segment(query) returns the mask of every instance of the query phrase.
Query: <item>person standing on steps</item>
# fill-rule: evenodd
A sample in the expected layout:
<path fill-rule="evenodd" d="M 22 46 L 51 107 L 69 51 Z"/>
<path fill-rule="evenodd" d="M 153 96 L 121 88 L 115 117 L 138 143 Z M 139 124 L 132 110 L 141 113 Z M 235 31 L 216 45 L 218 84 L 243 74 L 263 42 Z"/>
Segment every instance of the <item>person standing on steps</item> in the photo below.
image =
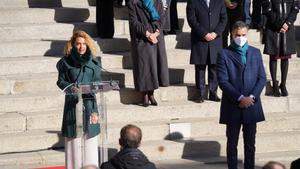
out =
<path fill-rule="evenodd" d="M 299 11 L 298 0 L 262 0 L 263 14 L 266 16 L 267 20 L 264 33 L 265 46 L 264 50 L 264 54 L 270 55 L 269 66 L 272 81 L 273 95 L 276 97 L 284 96 L 288 96 L 288 92 L 286 88 L 286 83 L 288 71 L 289 64 L 289 60 L 291 57 L 291 55 L 296 53 L 296 44 L 294 23 L 297 17 L 298 11 Z M 281 59 L 281 83 L 279 86 L 277 79 L 277 60 Z M 282 91 L 280 93 L 279 87 Z"/>
<path fill-rule="evenodd" d="M 92 165 L 99 166 L 98 155 L 98 136 L 100 132 L 100 126 L 98 121 L 99 115 L 95 95 L 89 94 L 84 94 L 82 95 L 84 106 L 84 116 L 85 114 L 84 123 L 84 147 L 85 145 L 84 153 L 85 155 L 83 160 L 82 153 L 82 138 L 78 137 L 78 133 L 76 131 L 76 105 L 78 101 L 78 96 L 74 95 L 66 95 L 65 100 L 63 117 L 62 128 L 62 135 L 65 139 L 65 161 L 66 169 L 77 169 L 81 168 L 81 164 L 86 165 Z M 65 56 L 59 60 L 56 66 L 58 71 L 58 75 L 57 86 L 62 90 L 73 83 L 81 84 L 101 81 L 101 75 L 100 77 L 101 68 L 100 64 L 92 58 L 96 55 L 96 48 L 93 40 L 85 31 L 76 31 L 65 46 L 64 50 Z M 72 90 L 78 90 L 75 86 Z"/>
<path fill-rule="evenodd" d="M 106 39 L 107 38 L 113 38 L 114 34 L 114 7 L 113 9 L 114 0 L 96 0 L 96 22 L 98 34 L 99 37 L 102 38 Z"/>
<path fill-rule="evenodd" d="M 208 65 L 208 76 L 209 96 L 209 100 L 214 101 L 221 101 L 217 94 L 218 83 L 216 73 L 216 66 L 217 54 L 222 48 L 222 34 L 227 22 L 227 18 L 226 9 L 224 4 L 224 0 L 188 0 L 186 9 L 188 22 L 191 29 L 191 52 L 190 63 L 195 65 L 195 74 L 196 88 L 198 89 L 199 97 L 197 101 L 201 103 L 207 98 L 206 94 L 205 73 L 206 68 Z"/>
<path fill-rule="evenodd" d="M 220 124 L 226 124 L 227 148 L 227 157 L 228 169 L 237 169 L 238 159 L 237 144 L 238 146 L 239 135 L 241 127 L 243 131 L 244 149 L 244 169 L 255 169 L 255 147 L 256 127 L 256 123 L 265 120 L 260 97 L 262 91 L 266 83 L 266 75 L 260 50 L 251 46 L 249 46 L 247 40 L 248 28 L 247 24 L 241 21 L 238 21 L 233 25 L 231 34 L 233 39 L 229 47 L 225 48 L 218 54 L 217 65 L 217 73 L 219 85 L 222 91 L 222 98 L 220 112 Z"/>
<path fill-rule="evenodd" d="M 254 29 L 260 30 L 263 26 L 262 9 L 262 0 L 253 0 L 252 3 L 253 1 L 252 9 L 251 24 L 251 28 Z"/>
<path fill-rule="evenodd" d="M 165 87 L 169 85 L 169 76 L 167 58 L 163 33 L 162 28 L 162 22 L 164 19 L 164 14 L 162 2 L 161 0 L 129 0 L 128 5 L 129 18 L 129 22 L 131 42 L 131 49 L 133 64 L 134 85 L 136 90 L 142 93 L 143 97 L 143 106 L 147 107 L 149 104 L 153 105 L 157 105 L 157 102 L 154 97 L 154 90 L 161 86 Z"/>
<path fill-rule="evenodd" d="M 226 6 L 227 12 L 228 17 L 227 24 L 223 33 L 223 48 L 226 48 L 228 45 L 228 37 L 231 31 L 231 29 L 234 23 L 238 21 L 243 21 L 246 23 L 248 22 L 248 27 L 250 23 L 249 22 L 251 22 L 251 18 L 248 16 L 250 16 L 249 11 L 246 10 L 247 7 L 247 10 L 249 5 L 250 7 L 250 0 L 224 0 Z M 231 40 L 231 37 L 230 38 Z"/>

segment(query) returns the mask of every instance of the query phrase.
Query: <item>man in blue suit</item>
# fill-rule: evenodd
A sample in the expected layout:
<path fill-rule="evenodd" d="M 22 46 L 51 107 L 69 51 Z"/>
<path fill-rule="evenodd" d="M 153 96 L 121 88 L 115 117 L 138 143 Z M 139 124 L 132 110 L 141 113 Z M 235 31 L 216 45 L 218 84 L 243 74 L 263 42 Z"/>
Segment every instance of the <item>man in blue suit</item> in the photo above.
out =
<path fill-rule="evenodd" d="M 237 147 L 241 126 L 243 131 L 244 145 L 244 169 L 254 169 L 255 163 L 255 145 L 256 123 L 265 120 L 261 102 L 260 95 L 266 83 L 266 76 L 260 50 L 248 45 L 247 41 L 248 25 L 241 21 L 237 21 L 232 28 L 232 35 L 233 39 L 230 46 L 224 49 L 218 54 L 217 63 L 217 75 L 220 88 L 223 92 L 222 97 L 220 119 L 220 124 L 226 124 L 227 148 L 227 161 L 229 169 L 237 169 Z"/>

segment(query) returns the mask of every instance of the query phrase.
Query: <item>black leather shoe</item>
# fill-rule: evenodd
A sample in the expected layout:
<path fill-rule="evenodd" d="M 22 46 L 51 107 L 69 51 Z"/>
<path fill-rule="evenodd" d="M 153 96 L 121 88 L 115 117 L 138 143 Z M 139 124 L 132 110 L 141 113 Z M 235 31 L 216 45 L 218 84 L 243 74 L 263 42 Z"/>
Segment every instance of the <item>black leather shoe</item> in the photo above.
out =
<path fill-rule="evenodd" d="M 150 104 L 155 106 L 159 105 L 158 104 L 153 95 L 151 95 L 150 97 L 149 95 Z"/>
<path fill-rule="evenodd" d="M 214 94 L 210 93 L 209 98 L 210 101 L 220 102 L 222 100 L 216 95 L 218 94 Z"/>
<path fill-rule="evenodd" d="M 195 102 L 199 103 L 203 103 L 204 102 L 204 98 L 200 96 L 200 97 L 195 100 Z"/>
<path fill-rule="evenodd" d="M 148 107 L 149 105 L 149 99 L 147 94 L 145 93 L 143 93 L 143 105 L 144 107 Z"/>
<path fill-rule="evenodd" d="M 276 82 L 277 83 L 273 83 L 273 88 L 272 86 L 273 90 L 273 96 L 276 97 L 280 97 L 281 93 L 280 94 L 278 83 Z"/>
<path fill-rule="evenodd" d="M 285 97 L 288 96 L 288 92 L 286 88 L 286 86 L 281 84 L 280 86 L 281 92 L 281 96 Z"/>

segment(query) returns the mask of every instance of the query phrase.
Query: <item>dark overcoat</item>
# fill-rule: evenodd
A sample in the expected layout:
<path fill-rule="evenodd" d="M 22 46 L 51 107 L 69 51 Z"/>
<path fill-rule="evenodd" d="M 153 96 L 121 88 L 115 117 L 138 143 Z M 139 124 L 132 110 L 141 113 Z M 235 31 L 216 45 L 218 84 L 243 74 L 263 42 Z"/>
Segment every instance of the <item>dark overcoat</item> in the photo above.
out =
<path fill-rule="evenodd" d="M 139 149 L 133 148 L 125 148 L 120 151 L 111 159 L 107 162 L 106 162 L 101 165 L 101 169 L 156 169 L 156 167 L 154 163 L 150 162 L 144 154 Z"/>
<path fill-rule="evenodd" d="M 160 20 L 156 22 L 151 22 L 150 15 L 144 7 L 141 0 L 129 0 L 128 5 L 130 34 L 131 40 L 131 48 L 133 64 L 133 69 L 134 81 L 135 89 L 139 91 L 148 91 L 156 89 L 160 86 L 169 86 L 169 76 L 165 43 L 162 28 L 164 17 L 164 13 L 162 4 L 162 0 L 154 0 L 155 7 L 160 16 Z M 150 32 L 155 32 L 156 28 L 160 30 L 160 34 L 158 37 L 158 44 L 153 44 L 147 40 L 146 35 L 145 36 L 147 30 Z"/>
<path fill-rule="evenodd" d="M 65 56 L 59 60 L 56 66 L 59 73 L 57 83 L 58 87 L 62 90 L 68 86 L 73 83 L 78 83 L 83 84 L 92 82 L 96 82 L 101 80 L 100 73 L 101 69 L 100 65 L 97 61 L 92 59 L 91 51 L 90 53 L 89 49 L 85 57 L 89 57 L 83 62 L 78 61 L 73 51 L 70 56 Z M 65 95 L 65 101 L 63 117 L 62 128 L 62 135 L 65 137 L 72 138 L 77 137 L 76 128 L 76 105 L 78 102 L 78 96 L 74 95 Z M 94 124 L 90 123 L 90 117 L 92 113 L 97 113 L 99 116 L 96 99 L 94 94 L 86 94 L 82 95 L 84 107 L 85 107 L 84 112 L 85 121 L 84 122 L 84 130 L 88 133 L 88 137 L 92 137 L 98 135 L 100 132 L 100 124 Z"/>
<path fill-rule="evenodd" d="M 246 19 L 245 12 L 245 0 L 231 0 L 231 2 L 235 2 L 237 5 L 238 6 L 234 9 L 231 9 L 227 8 L 227 12 L 229 25 L 228 24 L 229 28 L 228 30 L 231 30 L 232 25 L 236 22 L 239 21 L 244 21 L 244 23 Z"/>
<path fill-rule="evenodd" d="M 222 34 L 225 28 L 227 21 L 227 17 L 226 8 L 224 4 L 224 0 L 210 0 L 210 6 L 208 9 L 206 2 L 203 0 L 188 0 L 186 11 L 187 13 L 187 18 L 189 25 L 191 28 L 191 53 L 190 64 L 198 64 L 202 65 L 207 64 L 209 58 L 210 64 L 216 64 L 217 57 L 217 53 L 222 49 Z M 209 42 L 204 39 L 206 34 L 211 32 L 215 32 L 218 36 L 215 40 Z"/>
<path fill-rule="evenodd" d="M 253 124 L 257 122 L 265 120 L 261 102 L 260 95 L 266 83 L 266 76 L 264 68 L 261 54 L 259 49 L 249 46 L 247 54 L 247 60 L 245 65 L 242 63 L 240 55 L 239 55 L 229 46 L 221 51 L 218 55 L 217 64 L 217 74 L 219 85 L 222 91 L 222 97 L 220 115 L 220 123 L 225 124 Z M 248 96 L 252 94 L 255 98 L 255 102 L 254 105 L 247 108 L 240 108 L 238 100 L 241 95 Z"/>
<path fill-rule="evenodd" d="M 297 17 L 297 14 L 299 10 L 298 0 L 263 0 L 262 4 L 263 8 L 263 12 L 267 19 L 266 26 L 264 33 L 265 46 L 264 51 L 265 54 L 274 55 L 288 55 L 296 53 L 296 45 L 295 32 L 294 23 Z M 284 23 L 288 23 L 289 27 L 288 31 L 285 33 L 279 33 L 281 28 Z"/>

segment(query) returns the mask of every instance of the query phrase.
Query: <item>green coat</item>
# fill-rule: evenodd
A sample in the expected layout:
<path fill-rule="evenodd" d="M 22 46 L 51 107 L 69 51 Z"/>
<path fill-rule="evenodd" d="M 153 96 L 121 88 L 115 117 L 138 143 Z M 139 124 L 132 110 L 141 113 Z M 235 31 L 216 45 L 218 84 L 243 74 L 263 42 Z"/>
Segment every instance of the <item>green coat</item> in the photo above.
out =
<path fill-rule="evenodd" d="M 73 50 L 69 56 L 65 56 L 59 60 L 56 66 L 59 73 L 58 78 L 57 84 L 60 89 L 63 89 L 72 83 L 81 83 L 81 84 L 99 81 L 101 80 L 100 74 L 101 68 L 100 64 L 96 61 L 92 59 L 92 55 L 90 50 L 88 49 L 84 56 L 80 57 L 77 51 Z M 77 137 L 76 130 L 76 105 L 78 101 L 78 96 L 74 95 L 66 95 L 65 98 L 64 112 L 63 116 L 62 131 L 62 135 L 65 137 L 72 138 Z M 88 137 L 92 137 L 98 135 L 100 132 L 100 127 L 99 123 L 95 124 L 90 123 L 90 116 L 93 112 L 99 115 L 96 99 L 94 94 L 82 94 L 85 109 L 84 110 L 84 130 L 88 133 Z"/>

